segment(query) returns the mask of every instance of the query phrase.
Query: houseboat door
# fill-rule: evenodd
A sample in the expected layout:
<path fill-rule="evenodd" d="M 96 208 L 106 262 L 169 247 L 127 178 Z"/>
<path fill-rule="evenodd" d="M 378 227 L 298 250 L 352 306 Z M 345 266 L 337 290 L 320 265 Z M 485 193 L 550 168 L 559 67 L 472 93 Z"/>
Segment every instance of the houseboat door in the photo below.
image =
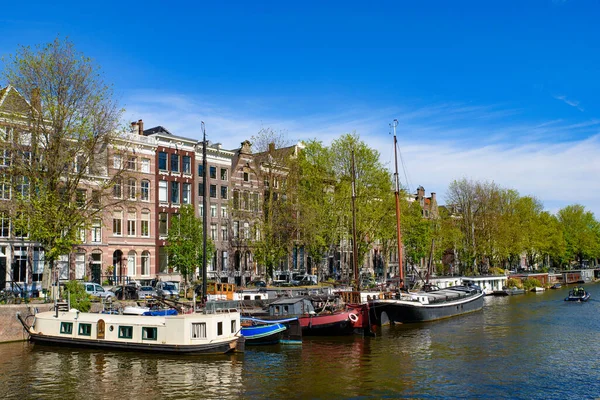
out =
<path fill-rule="evenodd" d="M 103 319 L 99 319 L 97 325 L 97 339 L 104 339 L 105 337 L 105 322 Z"/>

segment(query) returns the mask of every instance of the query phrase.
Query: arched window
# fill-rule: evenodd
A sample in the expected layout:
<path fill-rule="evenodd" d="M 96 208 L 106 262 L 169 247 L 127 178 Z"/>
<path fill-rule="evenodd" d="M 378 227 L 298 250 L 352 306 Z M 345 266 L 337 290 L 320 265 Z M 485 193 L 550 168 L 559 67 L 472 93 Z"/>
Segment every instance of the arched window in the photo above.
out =
<path fill-rule="evenodd" d="M 127 264 L 127 276 L 131 277 L 136 275 L 136 252 L 132 250 L 128 253 Z"/>
<path fill-rule="evenodd" d="M 141 257 L 141 275 L 144 276 L 149 276 L 150 274 L 150 255 L 149 251 L 143 251 Z"/>

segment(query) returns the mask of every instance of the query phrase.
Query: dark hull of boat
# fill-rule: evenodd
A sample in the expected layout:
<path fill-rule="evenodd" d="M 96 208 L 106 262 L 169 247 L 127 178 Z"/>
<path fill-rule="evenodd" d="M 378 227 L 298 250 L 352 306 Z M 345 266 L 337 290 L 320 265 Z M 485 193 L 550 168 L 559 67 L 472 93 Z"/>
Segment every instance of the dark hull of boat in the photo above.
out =
<path fill-rule="evenodd" d="M 240 351 L 244 351 L 245 339 L 242 337 L 232 341 L 215 344 L 191 345 L 181 346 L 183 345 L 149 344 L 108 341 L 93 339 L 82 339 L 62 337 L 30 333 L 30 341 L 37 344 L 67 347 L 83 347 L 107 350 L 130 351 L 140 351 L 153 353 L 198 354 L 222 354 Z"/>
<path fill-rule="evenodd" d="M 415 302 L 399 300 L 384 300 L 375 302 L 375 307 L 378 323 L 383 324 L 389 321 L 391 323 L 413 323 L 433 321 L 457 316 L 481 310 L 483 307 L 484 297 L 484 293 L 478 293 L 463 299 L 434 304 L 425 305 Z"/>
<path fill-rule="evenodd" d="M 516 289 L 514 290 L 506 290 L 494 291 L 493 294 L 495 296 L 508 296 L 513 295 L 524 294 L 526 290 L 522 289 Z"/>
<path fill-rule="evenodd" d="M 569 296 L 564 299 L 566 301 L 581 302 L 585 302 L 589 299 L 590 295 L 591 294 L 587 293 L 583 296 Z"/>
<path fill-rule="evenodd" d="M 249 346 L 258 345 L 269 345 L 276 344 L 280 342 L 282 337 L 282 333 L 281 332 L 277 332 L 270 335 L 258 338 L 246 337 L 245 345 Z"/>

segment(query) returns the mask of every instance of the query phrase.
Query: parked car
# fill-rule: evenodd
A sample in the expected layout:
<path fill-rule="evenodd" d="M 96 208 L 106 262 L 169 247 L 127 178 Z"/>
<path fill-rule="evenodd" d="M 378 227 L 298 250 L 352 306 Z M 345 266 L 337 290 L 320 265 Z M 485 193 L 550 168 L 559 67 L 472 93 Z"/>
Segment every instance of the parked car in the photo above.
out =
<path fill-rule="evenodd" d="M 134 285 L 129 284 L 124 286 L 125 292 L 125 296 L 123 296 L 123 286 L 119 286 L 114 288 L 113 290 L 115 295 L 117 299 L 121 300 L 125 300 L 138 299 L 138 288 Z"/>
<path fill-rule="evenodd" d="M 157 292 L 156 291 L 153 287 L 149 286 L 141 286 L 138 290 L 138 299 L 144 300 L 147 299 L 151 299 L 157 296 Z"/>
<path fill-rule="evenodd" d="M 265 281 L 260 279 L 255 279 L 255 280 L 248 282 L 247 287 L 255 287 L 257 288 L 266 287 L 267 285 Z"/>
<path fill-rule="evenodd" d="M 100 285 L 96 283 L 88 282 L 83 282 L 82 285 L 84 285 L 86 292 L 93 297 L 97 297 L 105 299 L 114 299 L 116 296 L 114 292 L 105 289 Z"/>
<path fill-rule="evenodd" d="M 155 289 L 158 297 L 166 299 L 170 299 L 179 300 L 179 292 L 176 286 L 171 282 L 157 282 Z"/>

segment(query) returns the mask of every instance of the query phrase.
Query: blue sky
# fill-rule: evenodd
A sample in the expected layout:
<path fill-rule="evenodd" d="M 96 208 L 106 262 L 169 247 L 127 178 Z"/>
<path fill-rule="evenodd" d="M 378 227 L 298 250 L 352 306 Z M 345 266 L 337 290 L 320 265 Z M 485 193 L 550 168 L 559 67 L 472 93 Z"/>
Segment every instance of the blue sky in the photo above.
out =
<path fill-rule="evenodd" d="M 380 151 L 383 163 L 393 164 L 393 148 L 388 124 L 398 118 L 398 139 L 409 179 L 402 183 L 414 191 L 419 184 L 436 193 L 443 204 L 448 184 L 455 179 L 487 180 L 538 197 L 552 213 L 569 204 L 580 203 L 600 217 L 599 151 L 600 147 L 600 6 L 597 1 L 571 0 L 532 0 L 528 1 L 505 1 L 251 2 L 162 2 L 36 2 L 3 4 L 0 20 L 0 55 L 13 54 L 18 45 L 32 45 L 49 42 L 57 36 L 68 37 L 103 68 L 106 80 L 112 83 L 129 120 L 144 119 L 146 127 L 162 125 L 178 135 L 201 138 L 199 120 L 205 121 L 209 139 L 234 149 L 264 126 L 286 131 L 289 141 L 317 138 L 327 144 L 344 133 L 356 131 L 364 141 Z"/>

